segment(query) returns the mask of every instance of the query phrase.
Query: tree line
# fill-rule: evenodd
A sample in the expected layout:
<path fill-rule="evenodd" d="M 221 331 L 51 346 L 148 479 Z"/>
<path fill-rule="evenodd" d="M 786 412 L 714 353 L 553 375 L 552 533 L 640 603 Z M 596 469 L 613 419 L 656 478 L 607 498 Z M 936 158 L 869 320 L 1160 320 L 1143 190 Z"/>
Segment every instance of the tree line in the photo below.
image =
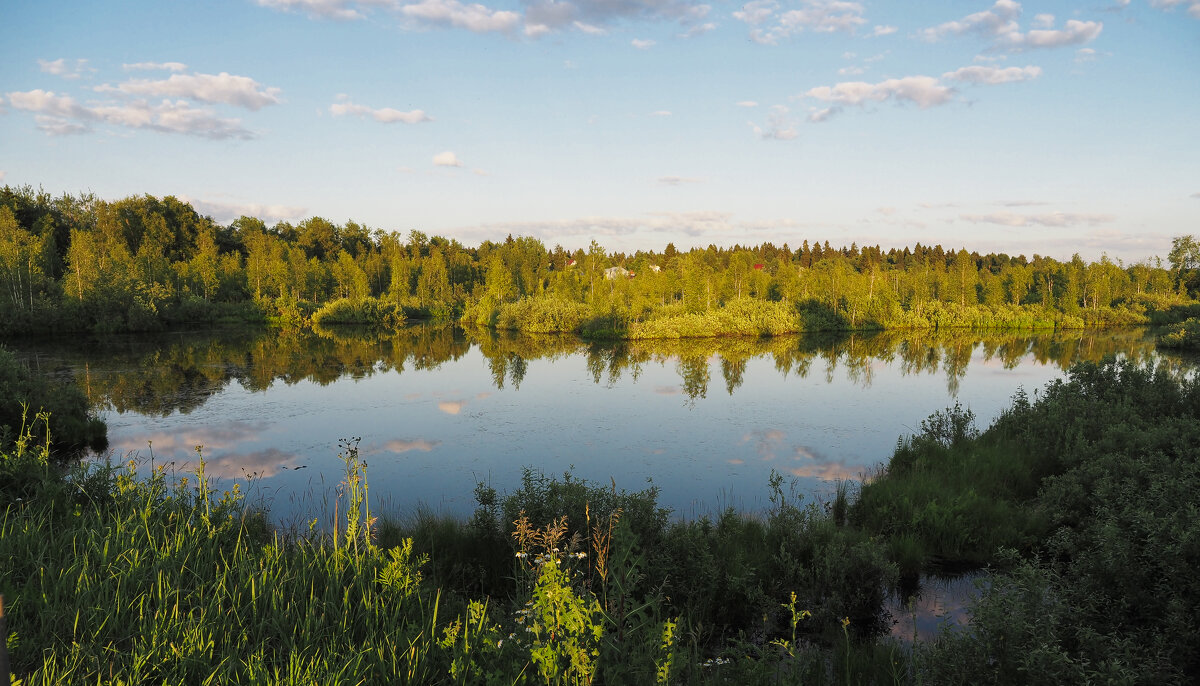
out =
<path fill-rule="evenodd" d="M 1098 326 L 1146 321 L 1146 314 L 1200 295 L 1200 248 L 1191 236 L 1177 238 L 1166 267 L 1160 259 L 1127 264 L 1104 257 L 1098 261 L 972 252 L 925 245 L 885 250 L 877 246 L 835 247 L 824 241 L 677 250 L 672 243 L 660 251 L 609 252 L 593 239 L 586 248 L 547 247 L 534 237 L 512 237 L 468 247 L 455 240 L 411 230 L 406 236 L 348 221 L 340 225 L 320 217 L 271 225 L 248 215 L 222 225 L 176 197 L 133 196 L 110 202 L 88 194 L 53 196 L 29 186 L 0 188 L 0 331 L 15 334 L 54 330 L 137 331 L 229 319 L 306 323 L 323 306 L 336 301 L 384 301 L 411 317 L 456 319 L 503 328 L 611 333 L 621 337 L 689 336 L 689 328 L 727 326 L 704 317 L 732 312 L 731 332 L 775 333 L 787 330 L 970 326 Z M 749 332 L 736 324 L 752 322 Z"/>

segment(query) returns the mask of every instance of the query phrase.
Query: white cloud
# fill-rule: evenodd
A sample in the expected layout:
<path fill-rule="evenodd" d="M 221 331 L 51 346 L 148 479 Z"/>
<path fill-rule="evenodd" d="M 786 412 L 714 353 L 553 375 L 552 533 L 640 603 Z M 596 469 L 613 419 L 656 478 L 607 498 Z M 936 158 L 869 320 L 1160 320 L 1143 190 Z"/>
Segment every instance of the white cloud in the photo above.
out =
<path fill-rule="evenodd" d="M 667 110 L 659 110 L 650 113 L 650 116 L 659 117 L 668 117 L 672 115 L 672 112 Z"/>
<path fill-rule="evenodd" d="M 1173 10 L 1178 7 L 1186 5 L 1189 16 L 1200 19 L 1200 0 L 1150 0 L 1151 6 L 1160 9 Z"/>
<path fill-rule="evenodd" d="M 840 68 L 837 73 L 844 76 L 849 75 L 860 75 L 865 72 L 865 68 L 855 65 Z"/>
<path fill-rule="evenodd" d="M 748 122 L 755 135 L 764 140 L 792 140 L 798 136 L 795 120 L 786 106 L 780 105 L 775 105 L 770 108 L 765 125 L 761 127 L 753 122 Z"/>
<path fill-rule="evenodd" d="M 773 16 L 774 12 L 778 7 L 778 3 L 773 0 L 753 0 L 743 5 L 741 10 L 733 12 L 731 16 L 752 26 L 760 26 Z"/>
<path fill-rule="evenodd" d="M 631 45 L 636 48 L 641 50 L 645 50 L 650 48 L 656 45 L 656 41 L 652 40 L 634 39 L 631 41 Z"/>
<path fill-rule="evenodd" d="M 709 23 L 698 24 L 693 26 L 683 33 L 677 35 L 678 37 L 687 39 L 702 35 L 713 30 L 717 27 L 716 23 L 709 22 Z"/>
<path fill-rule="evenodd" d="M 1003 48 L 1015 51 L 1034 48 L 1053 48 L 1090 42 L 1099 35 L 1103 27 L 1102 22 L 1068 20 L 1062 29 L 1053 29 L 1054 16 L 1049 14 L 1037 14 L 1032 23 L 1035 28 L 1025 33 L 1021 32 L 1017 19 L 1021 13 L 1021 4 L 1012 0 L 997 0 L 990 9 L 969 15 L 960 20 L 947 22 L 921 31 L 920 35 L 927 40 L 934 41 L 952 35 L 977 34 L 991 39 L 993 48 Z"/>
<path fill-rule="evenodd" d="M 755 101 L 746 100 L 748 101 L 740 101 L 735 104 L 739 107 L 751 108 L 757 107 L 759 103 Z"/>
<path fill-rule="evenodd" d="M 997 205 L 1007 207 L 1018 207 L 1041 206 L 1049 205 L 1050 203 L 1044 201 L 1032 200 L 1002 200 L 995 203 Z"/>
<path fill-rule="evenodd" d="M 42 72 L 54 75 L 63 75 L 67 73 L 67 68 L 65 64 L 65 58 L 61 58 L 51 61 L 39 59 L 37 61 Z"/>
<path fill-rule="evenodd" d="M 803 0 L 803 7 L 783 13 L 781 23 L 796 30 L 809 29 L 819 32 L 852 31 L 867 21 L 861 16 L 865 9 L 860 3 L 835 0 Z"/>
<path fill-rule="evenodd" d="M 686 184 L 702 183 L 702 179 L 691 177 L 669 176 L 660 176 L 656 181 L 660 184 L 665 185 L 676 186 Z"/>
<path fill-rule="evenodd" d="M 455 153 L 451 151 L 445 151 L 434 156 L 433 155 L 432 161 L 435 166 L 462 167 L 464 165 L 457 157 Z"/>
<path fill-rule="evenodd" d="M 1015 20 L 1020 14 L 1022 5 L 1012 0 L 997 0 L 991 9 L 972 14 L 960 20 L 947 22 L 920 32 L 926 40 L 937 40 L 948 35 L 960 35 L 968 33 L 978 33 L 989 36 L 999 36 L 1018 30 Z"/>
<path fill-rule="evenodd" d="M 1195 192 L 1191 193 L 1189 197 L 1194 198 L 1200 198 L 1200 191 Z"/>
<path fill-rule="evenodd" d="M 811 89 L 803 95 L 819 100 L 841 106 L 860 106 L 868 102 L 880 102 L 888 100 L 909 101 L 923 109 L 949 102 L 954 94 L 952 89 L 939 83 L 936 78 L 927 76 L 909 76 L 898 79 L 890 79 L 874 84 L 863 82 L 842 82 L 831 87 L 825 86 Z"/>
<path fill-rule="evenodd" d="M 240 120 L 219 118 L 210 110 L 194 108 L 186 102 L 164 100 L 157 105 L 140 100 L 118 105 L 106 104 L 83 106 L 69 96 L 38 89 L 26 92 L 7 93 L 10 104 L 16 109 L 33 112 L 39 129 L 50 135 L 64 135 L 90 132 L 94 123 L 105 123 L 135 129 L 146 129 L 169 133 L 178 133 L 214 139 L 253 138 L 255 134 L 241 126 Z"/>
<path fill-rule="evenodd" d="M 808 117 L 808 121 L 814 123 L 824 122 L 839 111 L 839 108 L 831 107 L 813 110 Z"/>
<path fill-rule="evenodd" d="M 1062 30 L 1032 30 L 1024 34 L 1017 32 L 1012 32 L 1001 37 L 999 44 L 1014 49 L 1037 48 L 1054 48 L 1087 43 L 1093 40 L 1101 33 L 1103 26 L 1102 22 L 1068 20 Z"/>
<path fill-rule="evenodd" d="M 862 15 L 865 10 L 861 3 L 841 0 L 800 0 L 800 8 L 779 12 L 780 4 L 774 0 L 752 0 L 740 10 L 732 13 L 733 17 L 753 27 L 750 32 L 751 39 L 758 43 L 772 45 L 787 37 L 807 30 L 817 32 L 853 32 L 867 21 Z"/>
<path fill-rule="evenodd" d="M 516 12 L 492 9 L 480 4 L 465 5 L 455 0 L 422 0 L 416 3 L 403 5 L 399 10 L 404 16 L 435 25 L 443 25 L 466 29 L 475 33 L 501 32 L 505 33 L 513 31 L 520 24 L 521 18 Z"/>
<path fill-rule="evenodd" d="M 301 11 L 313 17 L 344 20 L 360 19 L 365 16 L 351 6 L 357 4 L 351 0 L 256 0 L 257 4 L 261 6 L 284 11 Z"/>
<path fill-rule="evenodd" d="M 309 213 L 305 207 L 229 201 L 207 200 L 195 199 L 184 195 L 179 198 L 192 205 L 200 214 L 210 216 L 216 221 L 222 223 L 228 223 L 242 216 L 258 218 L 268 224 L 272 224 L 282 221 L 292 221 L 304 218 Z"/>
<path fill-rule="evenodd" d="M 941 80 L 978 84 L 992 85 L 1029 80 L 1038 77 L 1042 72 L 1041 68 L 1034 66 L 1001 68 L 989 66 L 973 65 L 944 73 L 940 79 L 930 76 L 910 76 L 873 83 L 860 81 L 844 82 L 830 86 L 814 87 L 802 95 L 831 105 L 823 109 L 814 109 L 807 119 L 815 123 L 824 122 L 847 106 L 863 106 L 871 102 L 908 101 L 924 109 L 949 103 L 954 99 L 955 89 Z"/>
<path fill-rule="evenodd" d="M 601 29 L 620 20 L 674 21 L 686 26 L 695 26 L 687 37 L 711 30 L 712 26 L 698 26 L 711 10 L 710 6 L 690 0 L 524 0 L 526 25 L 539 25 L 554 29 L 564 29 L 572 26 L 585 31 L 577 22 L 586 26 Z"/>
<path fill-rule="evenodd" d="M 123 64 L 122 68 L 127 71 L 163 71 L 182 72 L 187 70 L 187 65 L 179 62 L 164 62 L 160 63 L 152 62 L 138 62 L 140 63 Z"/>
<path fill-rule="evenodd" d="M 28 92 L 10 92 L 6 94 L 10 105 L 16 109 L 34 112 L 49 116 L 84 119 L 93 117 L 88 109 L 77 103 L 74 99 L 67 95 L 60 96 L 51 91 L 36 89 Z"/>
<path fill-rule="evenodd" d="M 1074 61 L 1078 64 L 1094 61 L 1097 59 L 1097 50 L 1090 48 L 1081 48 L 1076 51 L 1076 56 Z"/>
<path fill-rule="evenodd" d="M 347 101 L 332 104 L 329 109 L 330 113 L 334 116 L 354 115 L 359 116 L 369 116 L 379 122 L 386 123 L 401 122 L 411 124 L 433 121 L 423 110 L 402 111 L 392 108 L 385 108 L 375 109 L 362 105 L 355 104 Z"/>
<path fill-rule="evenodd" d="M 887 25 L 876 25 L 871 35 L 875 37 L 888 35 L 898 32 L 898 27 Z"/>
<path fill-rule="evenodd" d="M 3 182 L 6 177 L 7 173 L 6 171 L 0 170 L 0 182 Z"/>
<path fill-rule="evenodd" d="M 577 20 L 572 23 L 574 27 L 585 34 L 599 36 L 607 35 L 608 31 L 603 28 Z"/>
<path fill-rule="evenodd" d="M 1056 212 L 1043 214 L 1024 215 L 1008 212 L 999 212 L 981 215 L 967 214 L 958 215 L 961 220 L 976 223 L 986 223 L 1014 227 L 1044 226 L 1049 227 L 1065 227 L 1081 225 L 1093 225 L 1111 222 L 1115 218 L 1111 215 L 1105 214 Z"/>
<path fill-rule="evenodd" d="M 536 38 L 557 30 L 571 28 L 592 33 L 607 32 L 607 26 L 619 20 L 677 21 L 682 25 L 692 27 L 682 36 L 691 37 L 712 30 L 716 24 L 700 24 L 712 9 L 709 5 L 690 0 L 522 0 L 523 12 L 496 9 L 480 4 L 468 4 L 454 0 L 256 0 L 258 5 L 278 10 L 302 12 L 314 18 L 352 20 L 364 18 L 377 8 L 383 8 L 397 13 L 417 25 L 439 25 L 465 29 L 477 33 L 497 32 L 510 33 L 523 26 L 522 31 L 526 37 Z"/>
<path fill-rule="evenodd" d="M 94 72 L 96 70 L 88 66 L 88 60 L 84 59 L 79 59 L 71 61 L 63 58 L 50 61 L 41 59 L 37 60 L 41 71 L 67 79 L 78 79 L 86 72 Z"/>
<path fill-rule="evenodd" d="M 233 105 L 255 110 L 282 102 L 279 98 L 280 89 L 271 87 L 264 89 L 252 78 L 222 72 L 218 74 L 174 74 L 162 80 L 133 79 L 114 86 L 105 85 L 95 88 L 97 92 L 118 92 L 125 95 L 185 98 L 207 102 Z"/>
<path fill-rule="evenodd" d="M 988 66 L 973 65 L 943 74 L 943 79 L 979 84 L 993 85 L 1034 79 L 1041 75 L 1042 71 L 1040 67 L 1034 66 L 1000 68 Z"/>

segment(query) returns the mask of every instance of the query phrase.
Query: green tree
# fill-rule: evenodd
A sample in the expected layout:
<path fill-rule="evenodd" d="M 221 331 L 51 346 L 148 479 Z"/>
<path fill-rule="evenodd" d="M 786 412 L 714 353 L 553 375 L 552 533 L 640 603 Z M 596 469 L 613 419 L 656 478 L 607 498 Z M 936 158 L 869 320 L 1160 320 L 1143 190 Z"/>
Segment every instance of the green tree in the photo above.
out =
<path fill-rule="evenodd" d="M 1179 288 L 1194 296 L 1200 295 L 1200 242 L 1192 235 L 1174 237 L 1172 247 L 1167 259 L 1176 273 L 1176 283 Z"/>
<path fill-rule="evenodd" d="M 42 290 L 46 281 L 45 266 L 45 240 L 21 228 L 9 207 L 0 207 L 0 284 L 6 295 L 5 302 L 11 302 L 14 308 L 33 310 L 35 294 Z"/>

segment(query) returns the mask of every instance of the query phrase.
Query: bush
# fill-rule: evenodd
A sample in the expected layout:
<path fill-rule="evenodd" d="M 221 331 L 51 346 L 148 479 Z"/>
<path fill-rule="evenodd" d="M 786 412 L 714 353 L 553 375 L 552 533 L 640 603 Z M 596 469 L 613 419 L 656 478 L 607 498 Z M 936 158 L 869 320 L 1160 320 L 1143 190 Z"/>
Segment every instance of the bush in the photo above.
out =
<path fill-rule="evenodd" d="M 1200 351 L 1200 318 L 1192 317 L 1172 327 L 1165 333 L 1158 337 L 1157 342 L 1158 347 L 1184 350 Z"/>
<path fill-rule="evenodd" d="M 359 300 L 341 299 L 329 302 L 313 313 L 311 319 L 313 324 L 321 326 L 336 325 L 357 325 L 392 330 L 400 328 L 406 322 L 403 310 L 396 303 L 368 297 Z"/>

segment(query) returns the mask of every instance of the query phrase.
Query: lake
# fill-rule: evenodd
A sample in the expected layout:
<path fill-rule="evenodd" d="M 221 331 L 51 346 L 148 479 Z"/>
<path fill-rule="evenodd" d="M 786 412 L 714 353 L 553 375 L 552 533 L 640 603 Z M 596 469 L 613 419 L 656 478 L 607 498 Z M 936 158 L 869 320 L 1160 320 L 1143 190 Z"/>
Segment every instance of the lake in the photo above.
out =
<path fill-rule="evenodd" d="M 627 490 L 658 487 L 660 504 L 687 518 L 729 507 L 751 511 L 765 509 L 771 471 L 794 480 L 795 491 L 807 498 L 826 498 L 837 479 L 859 479 L 887 460 L 900 437 L 918 430 L 925 417 L 958 402 L 975 412 L 980 429 L 988 426 L 1021 387 L 1031 395 L 1075 362 L 1117 355 L 1141 361 L 1158 358 L 1146 329 L 1054 332 L 901 331 L 769 338 L 588 343 L 572 336 L 532 336 L 420 324 L 388 337 L 324 331 L 241 331 L 12 342 L 8 347 L 38 370 L 79 383 L 109 426 L 110 460 L 135 460 L 140 470 L 172 462 L 176 473 L 192 469 L 198 445 L 220 490 L 249 481 L 252 498 L 269 506 L 276 522 L 299 525 L 329 515 L 333 490 L 343 475 L 339 441 L 353 439 L 366 462 L 375 510 L 404 516 L 420 506 L 463 516 L 474 510 L 473 488 L 482 481 L 504 492 L 519 486 L 523 468 L 562 473 Z"/>

